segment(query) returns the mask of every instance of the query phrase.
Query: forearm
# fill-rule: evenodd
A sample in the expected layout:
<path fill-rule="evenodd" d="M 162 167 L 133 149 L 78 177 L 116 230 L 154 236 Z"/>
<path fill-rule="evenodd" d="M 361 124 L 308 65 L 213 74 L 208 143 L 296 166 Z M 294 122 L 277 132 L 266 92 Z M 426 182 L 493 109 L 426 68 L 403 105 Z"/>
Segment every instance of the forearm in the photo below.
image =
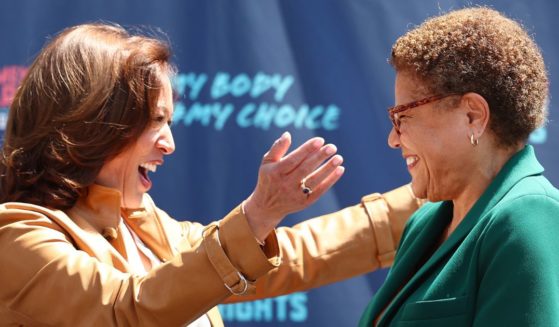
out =
<path fill-rule="evenodd" d="M 257 281 L 256 294 L 246 297 L 233 297 L 227 301 L 243 301 L 279 295 L 316 287 L 349 278 L 391 265 L 405 224 L 411 215 L 421 203 L 413 195 L 409 187 L 405 186 L 387 193 L 365 196 L 360 204 L 326 215 L 305 221 L 293 227 L 281 227 L 276 230 L 281 250 L 281 265 Z"/>

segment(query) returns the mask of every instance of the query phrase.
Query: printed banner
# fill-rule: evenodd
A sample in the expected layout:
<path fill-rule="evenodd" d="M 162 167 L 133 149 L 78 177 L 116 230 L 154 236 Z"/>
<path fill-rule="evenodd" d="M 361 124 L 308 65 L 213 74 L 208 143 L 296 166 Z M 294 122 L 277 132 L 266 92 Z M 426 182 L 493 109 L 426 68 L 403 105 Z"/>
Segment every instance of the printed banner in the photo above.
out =
<path fill-rule="evenodd" d="M 438 13 L 465 6 L 465 1 L 367 1 L 280 0 L 190 1 L 171 0 L 121 1 L 43 1 L 21 0 L 2 3 L 0 18 L 0 134 L 4 131 L 11 100 L 28 67 L 47 39 L 67 26 L 93 21 L 111 21 L 125 26 L 165 32 L 172 45 L 178 72 L 173 82 L 177 94 L 173 130 L 177 149 L 152 178 L 154 185 L 151 195 L 160 207 L 179 220 L 192 220 L 206 223 L 221 218 L 250 194 L 254 187 L 260 160 L 271 144 L 285 131 L 292 132 L 294 147 L 314 136 L 321 136 L 337 146 L 344 159 L 345 175 L 337 185 L 309 209 L 286 218 L 283 224 L 290 225 L 355 204 L 366 194 L 386 191 L 408 182 L 409 174 L 399 151 L 388 148 L 387 138 L 391 125 L 385 109 L 394 104 L 394 73 L 387 62 L 392 43 L 409 28 Z M 387 271 L 379 271 L 314 290 L 253 302 L 219 306 L 227 326 L 355 326 L 364 308 L 384 279 Z M 534 132 L 530 138 L 550 180 L 559 186 L 559 129 L 557 123 L 556 101 L 559 97 L 558 83 L 552 80 L 559 75 L 558 2 L 537 0 L 528 2 L 494 1 L 474 1 L 467 4 L 487 4 L 522 22 L 535 38 L 543 52 L 551 78 L 550 117 L 547 126 Z"/>

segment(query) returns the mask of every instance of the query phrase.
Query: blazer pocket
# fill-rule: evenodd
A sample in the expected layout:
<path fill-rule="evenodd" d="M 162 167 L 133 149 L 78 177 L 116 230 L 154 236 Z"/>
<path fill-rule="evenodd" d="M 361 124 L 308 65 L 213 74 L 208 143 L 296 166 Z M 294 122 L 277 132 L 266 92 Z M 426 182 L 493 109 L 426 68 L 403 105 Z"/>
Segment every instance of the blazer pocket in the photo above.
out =
<path fill-rule="evenodd" d="M 467 313 L 468 305 L 467 296 L 458 297 L 430 300 L 424 300 L 407 304 L 404 308 L 401 319 L 402 322 L 422 321 L 423 325 L 426 322 L 428 326 L 430 323 L 436 324 L 439 322 L 450 323 L 454 326 L 465 324 L 470 320 L 466 313 Z"/>

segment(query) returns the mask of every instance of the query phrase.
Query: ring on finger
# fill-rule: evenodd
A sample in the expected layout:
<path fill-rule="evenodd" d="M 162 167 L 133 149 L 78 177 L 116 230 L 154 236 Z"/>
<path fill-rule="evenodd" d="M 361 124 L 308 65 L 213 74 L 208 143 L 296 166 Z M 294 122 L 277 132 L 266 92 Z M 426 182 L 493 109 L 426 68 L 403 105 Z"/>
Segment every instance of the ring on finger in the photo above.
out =
<path fill-rule="evenodd" d="M 312 193 L 313 192 L 312 189 L 305 184 L 306 180 L 307 179 L 302 179 L 300 183 L 300 187 L 302 191 L 306 196 L 308 199 Z"/>

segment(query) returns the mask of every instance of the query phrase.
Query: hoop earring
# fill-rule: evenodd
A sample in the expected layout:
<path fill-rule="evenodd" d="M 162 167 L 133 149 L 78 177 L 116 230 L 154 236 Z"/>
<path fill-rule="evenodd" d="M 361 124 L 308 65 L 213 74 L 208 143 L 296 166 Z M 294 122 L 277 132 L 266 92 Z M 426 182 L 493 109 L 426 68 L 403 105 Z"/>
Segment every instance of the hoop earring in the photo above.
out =
<path fill-rule="evenodd" d="M 475 147 L 476 146 L 479 144 L 479 139 L 474 138 L 474 134 L 472 133 L 470 137 L 470 141 L 471 145 Z"/>

